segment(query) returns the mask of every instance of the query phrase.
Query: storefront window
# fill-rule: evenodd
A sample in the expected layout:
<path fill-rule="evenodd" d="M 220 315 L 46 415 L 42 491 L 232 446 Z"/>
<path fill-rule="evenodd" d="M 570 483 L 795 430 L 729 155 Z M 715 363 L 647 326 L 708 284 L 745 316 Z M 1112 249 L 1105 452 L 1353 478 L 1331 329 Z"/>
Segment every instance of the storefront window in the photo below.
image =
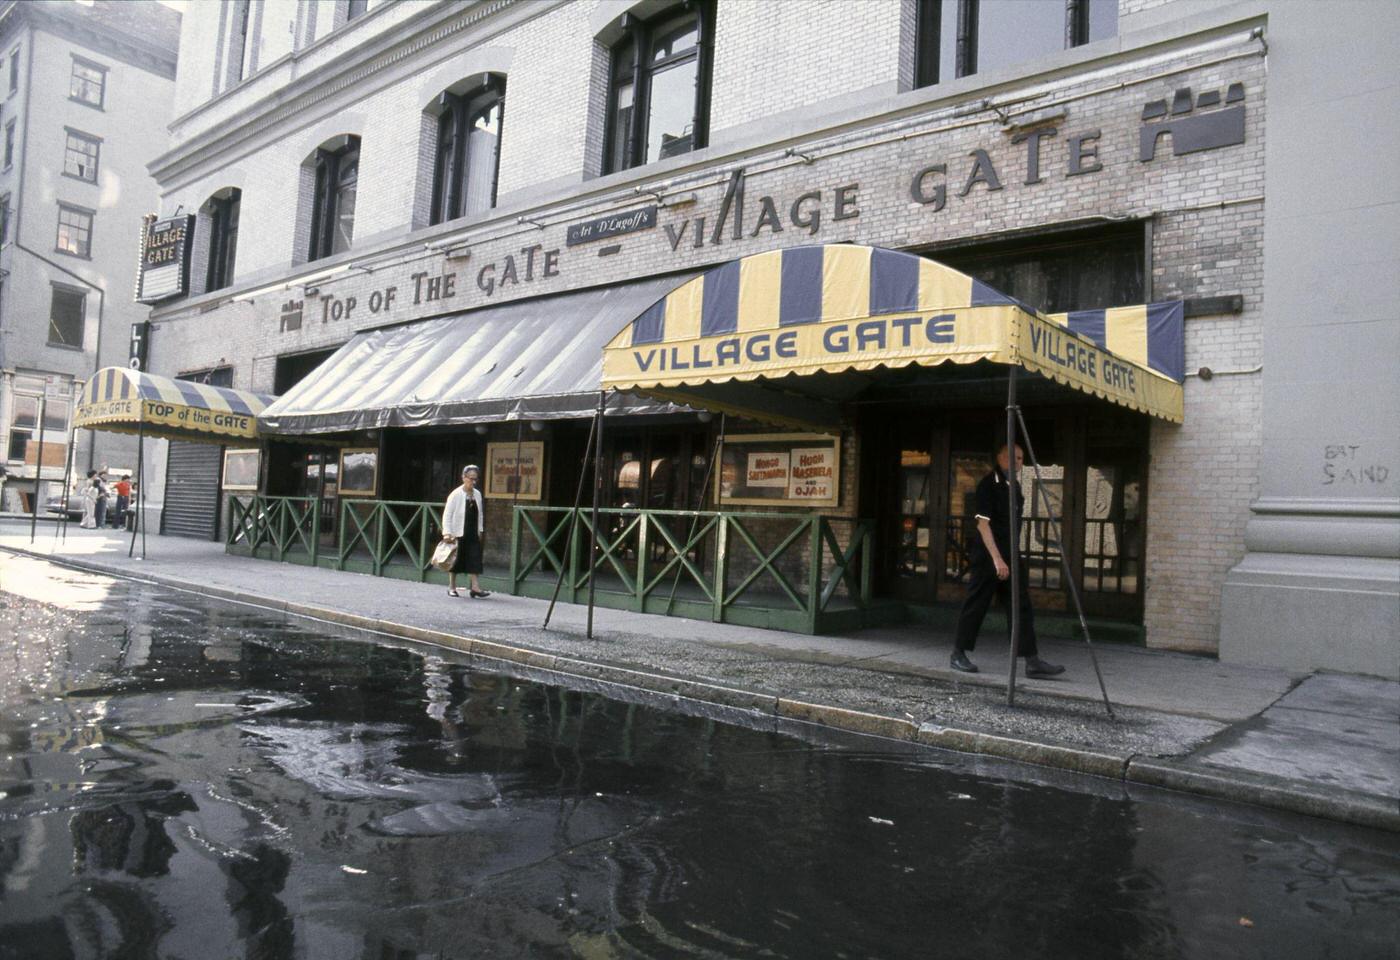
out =
<path fill-rule="evenodd" d="M 907 445 L 900 453 L 900 466 L 898 495 L 900 515 L 896 567 L 896 576 L 922 582 L 927 578 L 929 567 L 930 537 L 929 510 L 931 455 L 926 443 L 912 447 Z"/>
<path fill-rule="evenodd" d="M 933 257 L 1040 311 L 1053 313 L 1140 304 L 1146 300 L 1144 227 L 1139 223 L 1101 231 L 1083 232 L 932 253 Z"/>

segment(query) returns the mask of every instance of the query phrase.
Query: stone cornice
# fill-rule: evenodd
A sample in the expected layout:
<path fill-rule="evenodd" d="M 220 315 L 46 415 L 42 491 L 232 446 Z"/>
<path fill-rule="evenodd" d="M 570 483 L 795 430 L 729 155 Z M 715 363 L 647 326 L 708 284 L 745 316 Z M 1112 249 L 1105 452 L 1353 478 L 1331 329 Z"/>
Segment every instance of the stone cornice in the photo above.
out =
<path fill-rule="evenodd" d="M 299 76 L 246 109 L 223 118 L 213 128 L 192 137 L 147 165 L 150 173 L 164 189 L 167 183 L 210 161 L 224 164 L 233 144 L 257 139 L 288 120 L 303 120 L 318 106 L 349 92 L 361 98 L 377 76 L 447 40 L 494 18 L 501 21 L 493 33 L 549 12 L 558 4 L 541 0 L 521 5 L 520 0 L 483 0 L 464 9 L 455 4 L 428 7 L 388 31 Z M 284 62 L 295 62 L 314 54 L 319 43 L 287 56 L 264 68 L 270 72 Z M 218 104 L 220 98 L 215 98 L 176 121 L 175 127 Z M 502 16 L 513 8 L 521 14 L 517 17 Z"/>

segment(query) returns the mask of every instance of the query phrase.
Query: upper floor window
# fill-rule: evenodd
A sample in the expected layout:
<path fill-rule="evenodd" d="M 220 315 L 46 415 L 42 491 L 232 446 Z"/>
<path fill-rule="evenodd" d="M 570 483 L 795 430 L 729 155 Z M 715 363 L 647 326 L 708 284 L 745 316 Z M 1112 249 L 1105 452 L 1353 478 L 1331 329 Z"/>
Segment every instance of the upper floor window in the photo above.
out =
<path fill-rule="evenodd" d="M 13 165 L 16 137 L 16 121 L 12 119 L 5 125 L 3 159 L 3 164 L 4 168 L 8 168 Z"/>
<path fill-rule="evenodd" d="M 314 187 L 308 260 L 316 260 L 348 250 L 352 242 L 360 150 L 360 137 L 351 135 L 337 138 L 328 145 L 318 149 L 314 157 Z"/>
<path fill-rule="evenodd" d="M 72 70 L 70 78 L 70 99 L 98 108 L 103 108 L 105 101 L 105 90 L 106 68 L 98 64 L 74 56 L 72 62 Z"/>
<path fill-rule="evenodd" d="M 1004 67 L 1117 34 L 1117 0 L 913 0 L 916 4 L 915 85 L 921 87 Z"/>
<path fill-rule="evenodd" d="M 615 172 L 688 152 L 707 143 L 714 5 L 708 0 L 694 0 L 645 22 L 629 15 L 623 21 L 624 36 L 611 50 L 611 58 L 604 172 Z"/>
<path fill-rule="evenodd" d="M 435 224 L 482 213 L 495 207 L 496 199 L 505 92 L 505 78 L 492 74 L 477 88 L 462 93 L 444 92 L 437 100 L 442 111 L 439 118 L 430 223 Z"/>
<path fill-rule="evenodd" d="M 345 18 L 347 22 L 365 14 L 368 9 L 368 0 L 346 0 L 346 16 Z"/>
<path fill-rule="evenodd" d="M 91 236 L 94 216 L 93 211 L 60 203 L 58 209 L 58 223 L 56 243 L 56 251 L 84 258 L 91 258 Z"/>
<path fill-rule="evenodd" d="M 0 196 L 0 246 L 8 242 L 8 227 L 11 213 L 10 206 L 11 196 L 8 192 Z"/>
<path fill-rule="evenodd" d="M 212 197 L 206 206 L 209 223 L 209 244 L 205 291 L 213 291 L 229 286 L 233 282 L 241 197 L 241 191 L 236 188 L 231 188 Z"/>
<path fill-rule="evenodd" d="M 64 436 L 67 432 L 69 415 L 69 400 L 55 398 L 41 399 L 45 391 L 45 382 L 42 378 L 16 374 L 13 380 L 12 404 L 7 459 L 14 462 L 25 462 L 32 456 L 37 462 L 39 450 L 29 450 L 29 444 L 35 443 L 41 412 L 43 417 L 43 431 L 47 434 L 44 453 L 52 454 L 55 443 L 51 438 Z M 46 456 L 46 466 L 52 465 Z"/>
<path fill-rule="evenodd" d="M 13 94 L 18 90 L 19 84 L 20 52 L 20 47 L 16 46 L 11 52 L 9 58 L 8 93 Z"/>
<path fill-rule="evenodd" d="M 253 48 L 256 41 L 256 33 L 253 18 L 253 0 L 240 0 L 231 6 L 233 30 L 230 39 L 229 53 L 230 57 L 229 82 L 236 83 L 248 76 L 254 71 Z"/>
<path fill-rule="evenodd" d="M 53 284 L 52 292 L 50 320 L 47 339 L 49 344 L 79 348 L 83 346 L 85 322 L 85 294 L 78 290 Z"/>
<path fill-rule="evenodd" d="M 101 139 L 66 127 L 66 134 L 64 160 L 64 174 L 71 177 L 93 183 L 97 182 L 98 165 Z"/>

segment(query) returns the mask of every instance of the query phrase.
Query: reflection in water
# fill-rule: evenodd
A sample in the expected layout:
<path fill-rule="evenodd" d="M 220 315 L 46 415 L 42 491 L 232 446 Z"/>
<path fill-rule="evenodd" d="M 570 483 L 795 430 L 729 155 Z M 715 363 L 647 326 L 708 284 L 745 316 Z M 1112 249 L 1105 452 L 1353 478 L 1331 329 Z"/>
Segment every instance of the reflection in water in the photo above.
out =
<path fill-rule="evenodd" d="M 459 957 L 1212 956 L 1390 956 L 1398 930 L 1400 844 L 1392 837 L 1310 821 L 1168 800 L 1129 801 L 1115 785 L 1093 780 L 1035 783 L 1027 769 L 882 745 L 841 749 L 481 672 L 441 652 L 424 653 L 338 638 L 265 614 L 134 585 L 118 585 L 95 611 L 59 611 L 8 596 L 0 626 L 1 662 L 24 669 L 0 681 L 0 958 L 120 957 L 395 958 Z"/>

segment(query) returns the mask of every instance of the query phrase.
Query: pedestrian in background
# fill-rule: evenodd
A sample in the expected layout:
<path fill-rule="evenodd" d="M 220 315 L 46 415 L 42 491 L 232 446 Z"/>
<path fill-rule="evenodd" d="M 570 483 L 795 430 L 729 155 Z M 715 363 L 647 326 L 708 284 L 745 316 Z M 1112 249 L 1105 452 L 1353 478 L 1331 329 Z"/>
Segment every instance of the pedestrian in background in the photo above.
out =
<path fill-rule="evenodd" d="M 448 596 L 459 597 L 456 580 L 459 573 L 468 573 L 470 586 L 469 591 L 471 598 L 485 598 L 490 592 L 480 589 L 479 575 L 483 569 L 484 502 L 481 493 L 476 487 L 480 469 L 474 465 L 467 465 L 462 472 L 462 484 L 449 495 L 445 504 L 442 524 L 444 539 L 457 545 L 456 559 L 449 573 Z"/>
<path fill-rule="evenodd" d="M 110 488 L 106 476 L 106 470 L 105 465 L 97 474 L 94 480 L 97 496 L 95 506 L 95 526 L 99 528 L 105 527 L 108 510 L 108 499 Z"/>
<path fill-rule="evenodd" d="M 115 484 L 116 498 L 115 516 L 113 526 L 119 529 L 123 526 L 130 503 L 132 488 L 130 481 L 130 475 L 123 475 L 119 481 Z"/>
<path fill-rule="evenodd" d="M 98 494 L 96 482 L 97 475 L 95 470 L 88 470 L 80 491 L 82 506 L 82 516 L 80 527 L 88 529 L 96 529 L 96 506 Z"/>
<path fill-rule="evenodd" d="M 1003 443 L 997 452 L 992 470 L 979 482 L 975 495 L 977 535 L 970 550 L 971 564 L 967 596 L 960 613 L 950 667 L 961 672 L 975 673 L 979 670 L 966 655 L 974 648 L 980 628 L 994 598 L 999 599 L 1009 618 L 1011 613 L 1010 569 L 1006 559 L 1010 555 L 1010 536 L 1013 522 L 1019 531 L 1024 501 L 1016 476 L 1011 472 L 1009 447 Z M 1052 664 L 1039 658 L 1031 603 L 1023 578 L 1019 595 L 1019 655 L 1025 658 L 1025 676 L 1036 678 L 1055 676 L 1065 671 L 1063 666 Z M 1023 451 L 1018 444 L 1015 448 L 1016 473 L 1023 465 Z M 1010 506 L 1008 485 L 1014 490 L 1015 500 L 1014 518 Z"/>

